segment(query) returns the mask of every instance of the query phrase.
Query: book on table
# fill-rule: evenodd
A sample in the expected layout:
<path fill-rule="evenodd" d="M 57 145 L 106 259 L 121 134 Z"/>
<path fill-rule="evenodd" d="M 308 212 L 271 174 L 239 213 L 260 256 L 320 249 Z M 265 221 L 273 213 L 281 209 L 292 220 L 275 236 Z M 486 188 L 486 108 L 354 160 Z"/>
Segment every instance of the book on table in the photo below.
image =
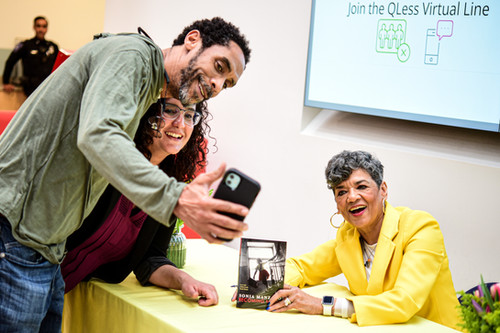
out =
<path fill-rule="evenodd" d="M 239 258 L 239 265 L 237 299 L 236 306 L 240 308 L 249 308 L 266 309 L 270 298 L 277 291 L 283 288 L 286 256 L 286 241 L 245 238 L 241 238 Z"/>

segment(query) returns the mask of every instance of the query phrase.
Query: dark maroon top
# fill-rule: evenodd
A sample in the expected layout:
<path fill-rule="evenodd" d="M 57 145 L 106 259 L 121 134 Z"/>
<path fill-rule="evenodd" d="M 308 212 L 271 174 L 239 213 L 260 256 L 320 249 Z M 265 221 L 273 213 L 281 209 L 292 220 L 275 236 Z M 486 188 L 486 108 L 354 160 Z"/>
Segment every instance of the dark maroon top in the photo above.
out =
<path fill-rule="evenodd" d="M 65 293 L 74 288 L 77 284 L 99 267 L 104 264 L 121 259 L 127 256 L 130 252 L 137 239 L 140 230 L 148 214 L 141 211 L 131 216 L 134 205 L 132 202 L 122 195 L 108 217 L 99 229 L 90 237 L 77 247 L 68 252 L 61 266 L 61 270 L 65 281 Z"/>

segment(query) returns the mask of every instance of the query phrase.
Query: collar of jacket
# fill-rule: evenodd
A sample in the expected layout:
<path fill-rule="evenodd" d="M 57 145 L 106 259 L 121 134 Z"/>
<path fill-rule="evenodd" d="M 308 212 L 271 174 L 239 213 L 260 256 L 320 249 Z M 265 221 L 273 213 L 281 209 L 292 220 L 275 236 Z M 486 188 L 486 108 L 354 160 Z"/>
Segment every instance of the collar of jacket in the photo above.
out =
<path fill-rule="evenodd" d="M 345 276 L 349 283 L 351 291 L 356 295 L 362 294 L 375 295 L 379 294 L 383 292 L 384 280 L 388 266 L 392 258 L 396 246 L 393 241 L 398 232 L 400 213 L 387 202 L 384 219 L 378 241 L 369 283 L 366 279 L 366 275 L 361 248 L 359 231 L 351 224 L 347 223 L 338 231 L 343 233 L 342 239 L 337 239 L 338 243 L 335 251 L 340 265 Z"/>

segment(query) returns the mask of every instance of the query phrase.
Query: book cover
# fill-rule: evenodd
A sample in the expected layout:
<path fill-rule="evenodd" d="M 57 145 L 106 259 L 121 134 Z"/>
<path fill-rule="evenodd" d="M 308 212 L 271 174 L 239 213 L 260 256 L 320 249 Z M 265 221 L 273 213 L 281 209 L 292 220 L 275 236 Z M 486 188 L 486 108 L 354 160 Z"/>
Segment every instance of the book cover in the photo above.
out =
<path fill-rule="evenodd" d="M 270 298 L 277 291 L 283 288 L 286 256 L 286 241 L 241 238 L 239 262 L 237 301 L 236 306 L 240 308 L 247 308 L 266 309 Z"/>

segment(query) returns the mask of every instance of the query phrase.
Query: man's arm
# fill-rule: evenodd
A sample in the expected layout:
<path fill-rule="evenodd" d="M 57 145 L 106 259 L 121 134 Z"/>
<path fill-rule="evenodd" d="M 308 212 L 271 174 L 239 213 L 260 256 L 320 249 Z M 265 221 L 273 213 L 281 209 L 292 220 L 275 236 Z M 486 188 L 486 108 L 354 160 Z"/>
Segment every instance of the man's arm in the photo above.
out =
<path fill-rule="evenodd" d="M 10 83 L 10 77 L 12 73 L 12 71 L 16 63 L 22 58 L 23 50 L 24 43 L 22 42 L 16 45 L 16 46 L 9 56 L 5 64 L 3 75 L 3 90 L 8 91 L 6 92 L 11 92 L 14 90 L 15 86 L 11 84 Z"/>

